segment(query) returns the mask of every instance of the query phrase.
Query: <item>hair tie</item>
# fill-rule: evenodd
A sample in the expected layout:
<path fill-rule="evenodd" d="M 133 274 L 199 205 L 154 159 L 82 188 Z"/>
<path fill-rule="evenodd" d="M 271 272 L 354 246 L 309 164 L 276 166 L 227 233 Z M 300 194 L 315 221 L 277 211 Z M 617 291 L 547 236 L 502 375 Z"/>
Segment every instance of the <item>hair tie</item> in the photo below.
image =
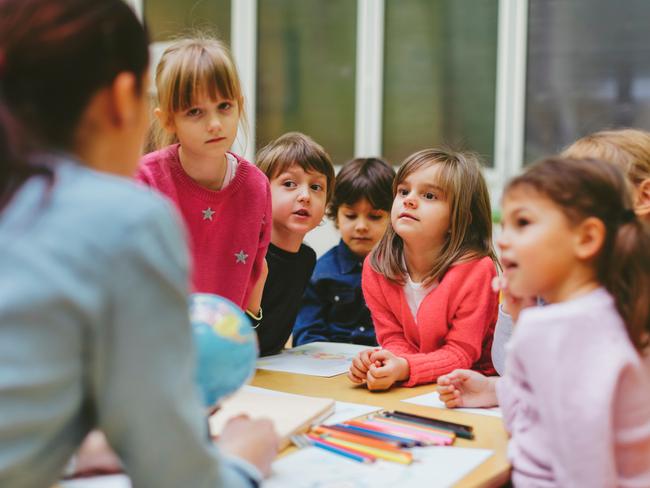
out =
<path fill-rule="evenodd" d="M 627 209 L 622 212 L 620 219 L 621 223 L 629 223 L 635 221 L 637 217 L 636 214 L 633 209 Z"/>

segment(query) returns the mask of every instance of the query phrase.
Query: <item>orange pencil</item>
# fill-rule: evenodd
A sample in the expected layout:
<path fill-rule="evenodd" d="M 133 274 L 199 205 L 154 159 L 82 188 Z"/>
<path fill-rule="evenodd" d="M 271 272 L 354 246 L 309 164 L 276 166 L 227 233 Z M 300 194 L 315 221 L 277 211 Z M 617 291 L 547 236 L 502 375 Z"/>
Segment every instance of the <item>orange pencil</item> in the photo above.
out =
<path fill-rule="evenodd" d="M 317 426 L 312 430 L 318 434 L 322 434 L 341 439 L 376 448 L 398 452 L 405 452 L 392 444 L 360 435 L 338 431 L 333 429 L 330 429 L 325 426 Z"/>
<path fill-rule="evenodd" d="M 363 462 L 368 463 L 368 462 L 372 463 L 376 460 L 377 456 L 363 450 L 356 449 L 352 446 L 348 446 L 334 442 L 320 436 L 312 434 L 305 434 L 314 444 L 318 446 L 319 444 L 322 446 L 340 450 L 349 455 L 364 458 Z"/>

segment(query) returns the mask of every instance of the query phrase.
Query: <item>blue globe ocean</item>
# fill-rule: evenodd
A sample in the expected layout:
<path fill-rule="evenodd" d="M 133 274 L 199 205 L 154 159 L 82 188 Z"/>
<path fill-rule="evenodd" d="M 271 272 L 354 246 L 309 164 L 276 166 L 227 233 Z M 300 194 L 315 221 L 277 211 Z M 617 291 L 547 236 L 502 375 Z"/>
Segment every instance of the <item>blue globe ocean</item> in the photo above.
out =
<path fill-rule="evenodd" d="M 206 407 L 212 406 L 241 387 L 254 373 L 258 350 L 257 336 L 246 315 L 232 302 L 222 297 L 211 294 L 191 294 L 189 300 L 189 312 L 197 358 L 196 380 L 202 393 L 204 403 Z"/>

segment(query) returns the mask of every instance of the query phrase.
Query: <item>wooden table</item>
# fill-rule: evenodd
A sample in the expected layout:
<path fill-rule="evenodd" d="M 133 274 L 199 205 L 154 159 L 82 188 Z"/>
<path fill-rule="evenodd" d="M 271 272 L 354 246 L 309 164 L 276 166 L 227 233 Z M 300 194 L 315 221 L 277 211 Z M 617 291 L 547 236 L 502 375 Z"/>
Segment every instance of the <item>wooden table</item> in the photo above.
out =
<path fill-rule="evenodd" d="M 364 387 L 354 385 L 343 375 L 327 378 L 262 370 L 258 370 L 251 384 L 255 386 L 274 390 L 313 396 L 327 397 L 342 401 L 372 405 L 389 409 L 395 409 L 417 414 L 430 415 L 435 413 L 436 417 L 474 426 L 475 440 L 457 439 L 454 445 L 460 447 L 492 449 L 494 453 L 489 459 L 461 480 L 456 486 L 461 487 L 500 487 L 508 481 L 511 469 L 506 456 L 506 450 L 508 438 L 500 418 L 489 416 L 468 414 L 452 410 L 439 409 L 402 402 L 401 400 L 430 392 L 436 388 L 433 384 L 412 388 L 394 388 L 385 392 L 370 392 Z"/>

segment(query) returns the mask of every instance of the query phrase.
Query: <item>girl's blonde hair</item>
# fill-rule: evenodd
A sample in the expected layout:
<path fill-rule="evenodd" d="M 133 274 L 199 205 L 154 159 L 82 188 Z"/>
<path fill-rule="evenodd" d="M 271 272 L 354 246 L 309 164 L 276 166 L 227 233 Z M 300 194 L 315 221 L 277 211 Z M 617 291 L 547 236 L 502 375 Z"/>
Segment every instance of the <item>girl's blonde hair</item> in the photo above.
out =
<path fill-rule="evenodd" d="M 442 278 L 451 265 L 459 261 L 488 256 L 498 265 L 492 242 L 491 208 L 487 186 L 483 177 L 478 156 L 471 153 L 457 152 L 443 148 L 435 148 L 420 151 L 408 157 L 400 167 L 393 183 L 393 199 L 396 194 L 397 188 L 409 175 L 432 165 L 441 165 L 436 184 L 441 187 L 449 204 L 450 212 L 450 230 L 443 248 L 423 282 L 425 285 Z M 370 264 L 373 269 L 395 283 L 403 284 L 407 273 L 403 260 L 404 247 L 403 240 L 395 231 L 390 222 L 386 232 L 371 255 Z"/>
<path fill-rule="evenodd" d="M 567 158 L 580 159 L 598 159 L 615 164 L 622 170 L 632 185 L 636 187 L 643 181 L 650 177 L 650 133 L 642 130 L 634 129 L 622 129 L 618 130 L 607 130 L 594 133 L 579 139 L 564 150 L 560 156 Z"/>
<path fill-rule="evenodd" d="M 156 104 L 166 118 L 172 117 L 175 113 L 189 109 L 201 95 L 206 94 L 212 99 L 216 99 L 218 96 L 236 101 L 240 116 L 246 128 L 246 118 L 242 88 L 236 67 L 229 50 L 223 42 L 213 38 L 203 36 L 178 40 L 164 51 L 156 70 L 155 82 L 157 91 Z M 166 131 L 158 121 L 154 121 L 151 144 L 158 149 L 178 141 L 175 135 Z"/>

